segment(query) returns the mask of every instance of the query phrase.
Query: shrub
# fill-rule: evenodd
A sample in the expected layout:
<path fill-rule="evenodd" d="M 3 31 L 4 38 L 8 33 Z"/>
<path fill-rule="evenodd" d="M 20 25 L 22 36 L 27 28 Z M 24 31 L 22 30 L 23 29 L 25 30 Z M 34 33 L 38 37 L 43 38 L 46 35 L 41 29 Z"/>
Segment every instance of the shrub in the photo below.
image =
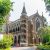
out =
<path fill-rule="evenodd" d="M 40 45 L 36 48 L 38 48 L 38 50 L 50 50 L 50 46 L 48 45 Z"/>
<path fill-rule="evenodd" d="M 11 46 L 13 42 L 13 36 L 11 35 L 5 35 L 7 34 L 4 35 L 2 40 L 0 40 L 0 46 L 1 50 L 3 47 L 4 49 L 7 48 L 11 47 Z"/>
<path fill-rule="evenodd" d="M 48 42 L 50 42 L 50 28 L 46 27 L 41 27 L 43 28 L 39 28 L 38 33 L 42 40 L 42 43 L 45 44 Z"/>

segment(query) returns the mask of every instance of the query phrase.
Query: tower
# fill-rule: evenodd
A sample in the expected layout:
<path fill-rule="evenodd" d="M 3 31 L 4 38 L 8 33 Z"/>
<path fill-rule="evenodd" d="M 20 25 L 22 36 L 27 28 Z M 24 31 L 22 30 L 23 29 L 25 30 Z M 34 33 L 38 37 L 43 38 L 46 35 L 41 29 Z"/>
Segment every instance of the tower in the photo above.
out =
<path fill-rule="evenodd" d="M 22 34 L 21 39 L 23 39 L 23 43 L 27 43 L 26 46 L 28 43 L 28 18 L 27 13 L 25 7 L 25 2 L 24 4 L 21 15 L 20 19 L 21 23 L 20 21 L 21 25 L 21 36 Z"/>
<path fill-rule="evenodd" d="M 43 15 L 43 11 L 42 13 L 42 17 L 45 17 Z"/>
<path fill-rule="evenodd" d="M 25 2 L 24 4 L 23 9 L 21 14 L 23 15 L 27 15 L 27 13 L 25 7 Z"/>

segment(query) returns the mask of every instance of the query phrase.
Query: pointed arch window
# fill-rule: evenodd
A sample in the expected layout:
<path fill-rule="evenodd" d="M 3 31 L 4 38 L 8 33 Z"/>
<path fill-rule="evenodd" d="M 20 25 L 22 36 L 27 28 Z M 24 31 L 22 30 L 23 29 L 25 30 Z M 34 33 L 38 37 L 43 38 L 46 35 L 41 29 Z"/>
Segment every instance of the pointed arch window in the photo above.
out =
<path fill-rule="evenodd" d="M 18 28 L 18 32 L 20 30 L 19 26 Z"/>
<path fill-rule="evenodd" d="M 22 24 L 21 27 L 25 27 L 26 29 L 26 25 L 24 24 Z"/>
<path fill-rule="evenodd" d="M 26 20 L 25 20 L 20 21 L 26 23 Z"/>
<path fill-rule="evenodd" d="M 9 30 L 9 33 L 13 32 L 11 31 L 13 30 Z"/>
<path fill-rule="evenodd" d="M 17 28 L 16 26 L 16 30 L 17 32 Z"/>
<path fill-rule="evenodd" d="M 40 22 L 38 18 L 37 17 L 36 24 L 36 31 L 38 31 L 38 29 L 40 26 Z"/>
<path fill-rule="evenodd" d="M 15 32 L 15 29 L 13 29 L 13 32 Z"/>
<path fill-rule="evenodd" d="M 26 33 L 26 30 L 24 29 L 22 29 L 22 32 Z"/>

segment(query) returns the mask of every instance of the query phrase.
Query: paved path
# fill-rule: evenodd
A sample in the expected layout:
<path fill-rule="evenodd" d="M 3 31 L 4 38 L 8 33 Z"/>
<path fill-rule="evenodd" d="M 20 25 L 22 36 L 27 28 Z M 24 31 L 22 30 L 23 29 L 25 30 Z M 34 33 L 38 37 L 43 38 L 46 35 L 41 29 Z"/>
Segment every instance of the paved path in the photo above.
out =
<path fill-rule="evenodd" d="M 12 50 L 36 50 L 36 47 L 14 47 L 12 48 L 10 49 Z"/>

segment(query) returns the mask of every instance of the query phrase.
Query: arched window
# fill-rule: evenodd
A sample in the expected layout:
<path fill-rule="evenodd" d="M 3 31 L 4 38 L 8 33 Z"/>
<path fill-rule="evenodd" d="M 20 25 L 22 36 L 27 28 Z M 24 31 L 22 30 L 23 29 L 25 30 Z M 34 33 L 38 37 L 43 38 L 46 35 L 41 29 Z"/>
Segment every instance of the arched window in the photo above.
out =
<path fill-rule="evenodd" d="M 11 30 L 8 32 L 11 33 L 13 31 Z"/>
<path fill-rule="evenodd" d="M 24 29 L 22 29 L 22 32 L 26 33 L 26 30 Z"/>
<path fill-rule="evenodd" d="M 25 20 L 20 21 L 26 23 L 26 20 Z"/>
<path fill-rule="evenodd" d="M 17 32 L 17 28 L 16 26 L 16 30 Z"/>
<path fill-rule="evenodd" d="M 22 35 L 24 36 L 25 39 L 26 37 L 26 35 Z"/>
<path fill-rule="evenodd" d="M 19 26 L 18 28 L 18 32 L 20 30 Z"/>
<path fill-rule="evenodd" d="M 20 46 L 20 34 L 18 37 L 18 42 Z"/>
<path fill-rule="evenodd" d="M 40 22 L 37 17 L 36 24 L 36 31 L 38 31 L 38 29 L 40 26 Z"/>
<path fill-rule="evenodd" d="M 13 32 L 15 32 L 15 29 L 13 29 Z"/>
<path fill-rule="evenodd" d="M 14 36 L 14 41 L 15 45 L 17 42 L 17 38 L 18 37 Z"/>
<path fill-rule="evenodd" d="M 22 24 L 21 27 L 25 27 L 26 29 L 26 25 L 24 24 Z"/>

